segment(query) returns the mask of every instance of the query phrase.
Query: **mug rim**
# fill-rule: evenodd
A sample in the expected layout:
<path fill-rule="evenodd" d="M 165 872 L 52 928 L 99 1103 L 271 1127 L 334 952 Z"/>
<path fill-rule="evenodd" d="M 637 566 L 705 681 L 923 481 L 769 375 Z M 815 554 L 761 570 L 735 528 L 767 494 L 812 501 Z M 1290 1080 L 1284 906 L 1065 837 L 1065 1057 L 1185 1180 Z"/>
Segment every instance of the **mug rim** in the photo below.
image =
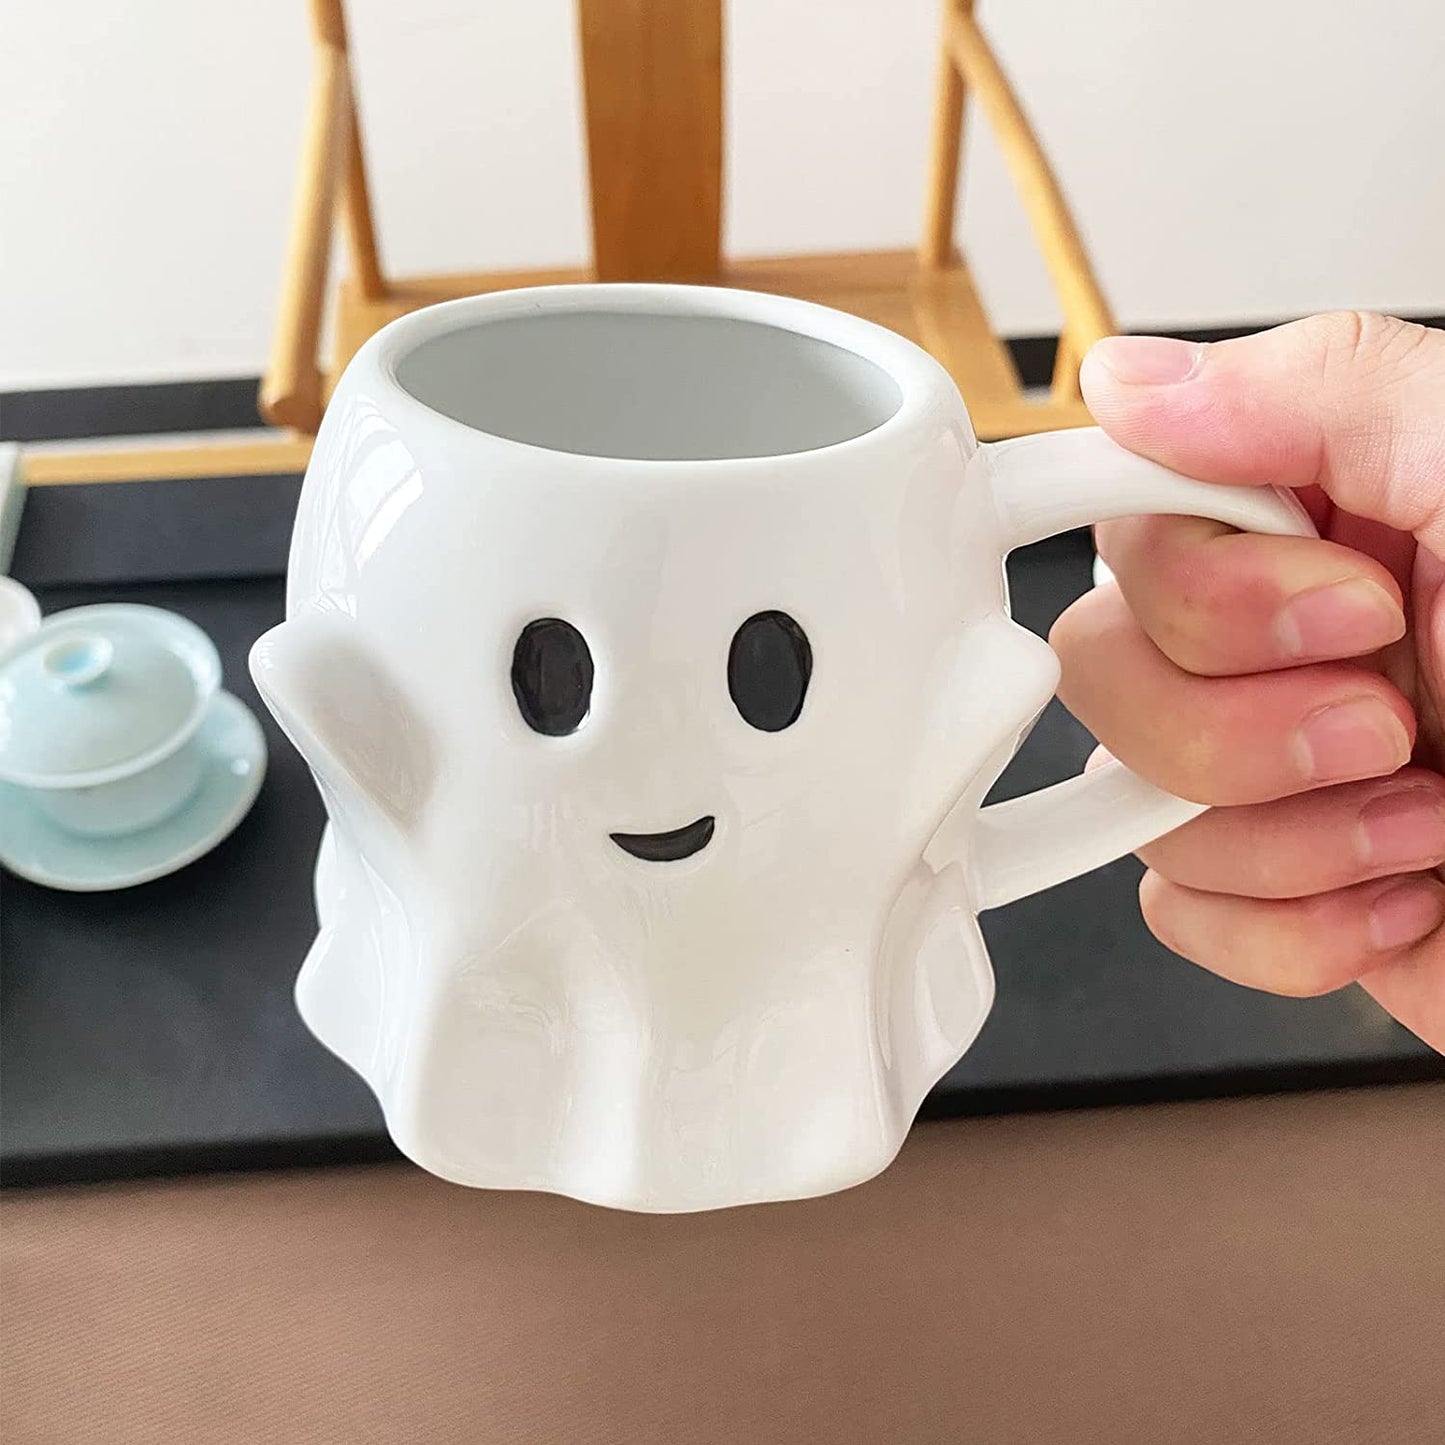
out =
<path fill-rule="evenodd" d="M 402 412 L 491 446 L 547 460 L 549 467 L 578 467 L 653 474 L 683 467 L 709 470 L 750 469 L 889 448 L 935 406 L 951 398 L 966 426 L 971 451 L 976 442 L 966 408 L 948 371 L 922 347 L 883 326 L 821 304 L 776 294 L 709 285 L 591 282 L 499 290 L 437 303 L 403 315 L 376 332 L 355 355 L 347 373 L 359 364 L 373 373 Z M 399 368 L 418 348 L 439 337 L 491 323 L 522 318 L 587 313 L 643 315 L 729 320 L 759 325 L 829 344 L 876 366 L 898 389 L 899 404 L 883 421 L 857 435 L 813 447 L 748 456 L 663 458 L 629 457 L 565 450 L 519 440 L 464 422 L 420 399 L 400 381 Z"/>

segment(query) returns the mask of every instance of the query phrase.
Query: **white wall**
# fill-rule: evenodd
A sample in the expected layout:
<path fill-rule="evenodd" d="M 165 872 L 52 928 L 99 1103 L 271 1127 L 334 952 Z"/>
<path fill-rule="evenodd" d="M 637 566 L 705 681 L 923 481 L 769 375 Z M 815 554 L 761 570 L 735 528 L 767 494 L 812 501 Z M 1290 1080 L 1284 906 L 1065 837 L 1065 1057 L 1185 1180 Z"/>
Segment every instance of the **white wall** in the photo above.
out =
<path fill-rule="evenodd" d="M 1438 0 L 983 0 L 983 16 L 1061 174 L 1121 319 L 1128 326 L 1224 323 L 1346 305 L 1445 313 L 1445 19 Z M 0 0 L 0 387 L 255 373 L 266 356 L 309 72 L 303 0 Z M 571 0 L 351 0 L 351 15 L 386 263 L 400 270 L 540 264 L 581 259 L 587 243 Z M 729 245 L 753 253 L 910 244 L 919 216 L 939 0 L 732 0 L 729 22 Z M 987 136 L 970 133 L 963 234 L 1001 329 L 1014 334 L 1054 330 L 1055 310 L 1026 228 Z"/>

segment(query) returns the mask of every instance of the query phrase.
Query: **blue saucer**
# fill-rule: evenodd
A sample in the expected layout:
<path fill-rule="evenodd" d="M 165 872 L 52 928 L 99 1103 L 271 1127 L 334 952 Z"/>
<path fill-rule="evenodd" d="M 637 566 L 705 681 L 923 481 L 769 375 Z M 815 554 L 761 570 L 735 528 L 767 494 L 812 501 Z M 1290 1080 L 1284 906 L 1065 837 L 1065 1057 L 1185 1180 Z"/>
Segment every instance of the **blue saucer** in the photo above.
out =
<path fill-rule="evenodd" d="M 17 875 L 48 887 L 70 891 L 104 891 L 128 887 L 165 876 L 196 860 L 222 841 L 243 819 L 256 797 L 266 770 L 266 745 L 258 721 L 240 700 L 225 691 L 217 693 L 195 737 L 203 758 L 201 783 L 188 802 L 175 814 L 142 831 L 109 838 L 83 837 L 65 830 L 33 806 L 23 788 L 0 783 L 0 863 Z"/>

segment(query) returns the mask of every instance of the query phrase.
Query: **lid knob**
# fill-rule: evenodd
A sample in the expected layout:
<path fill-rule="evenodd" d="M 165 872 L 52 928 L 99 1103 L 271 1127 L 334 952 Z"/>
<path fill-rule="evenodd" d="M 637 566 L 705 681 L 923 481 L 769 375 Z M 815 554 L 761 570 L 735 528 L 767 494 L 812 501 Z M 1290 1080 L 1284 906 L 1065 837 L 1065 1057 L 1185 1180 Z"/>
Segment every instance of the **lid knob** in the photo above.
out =
<path fill-rule="evenodd" d="M 40 661 L 45 674 L 59 684 L 69 689 L 83 688 L 99 680 L 108 670 L 114 655 L 114 644 L 106 637 L 95 634 L 72 635 L 57 641 L 43 652 Z"/>

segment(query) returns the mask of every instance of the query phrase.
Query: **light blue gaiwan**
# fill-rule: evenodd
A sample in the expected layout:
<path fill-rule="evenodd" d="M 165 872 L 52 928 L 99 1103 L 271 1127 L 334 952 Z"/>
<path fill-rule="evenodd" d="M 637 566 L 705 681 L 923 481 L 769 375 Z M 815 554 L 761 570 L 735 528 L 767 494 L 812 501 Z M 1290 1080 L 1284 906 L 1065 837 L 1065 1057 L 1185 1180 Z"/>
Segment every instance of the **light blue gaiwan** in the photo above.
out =
<path fill-rule="evenodd" d="M 89 890 L 119 887 L 162 875 L 197 857 L 225 836 L 250 806 L 264 771 L 265 749 L 258 725 L 239 701 L 220 691 L 221 665 L 215 648 L 202 629 L 175 613 L 143 605 L 86 606 L 57 613 L 0 650 L 0 861 L 25 876 L 57 887 Z"/>
<path fill-rule="evenodd" d="M 180 808 L 197 788 L 202 766 L 193 740 L 220 682 L 220 662 L 212 643 L 198 627 L 175 614 L 143 606 L 105 605 L 74 609 L 53 616 L 0 661 L 0 779 L 26 789 L 32 804 L 71 832 L 105 838 L 151 827 Z"/>

